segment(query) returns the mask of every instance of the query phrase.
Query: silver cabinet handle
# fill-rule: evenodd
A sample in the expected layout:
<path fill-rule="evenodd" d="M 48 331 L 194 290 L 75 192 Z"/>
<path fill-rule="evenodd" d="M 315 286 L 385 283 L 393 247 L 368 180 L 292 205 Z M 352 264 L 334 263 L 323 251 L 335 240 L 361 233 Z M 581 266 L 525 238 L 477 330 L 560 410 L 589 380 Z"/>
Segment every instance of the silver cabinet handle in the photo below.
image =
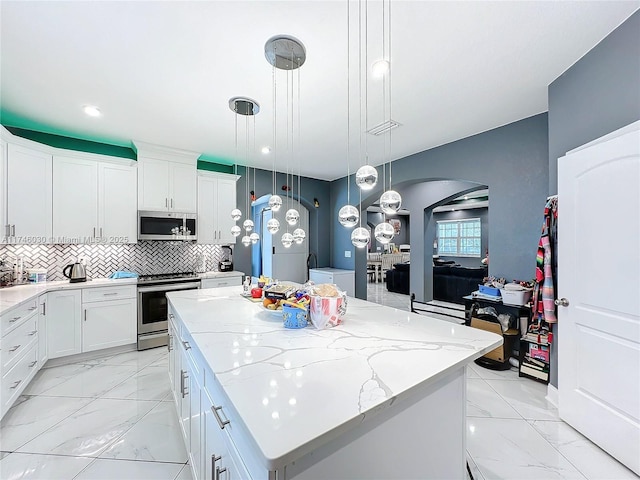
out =
<path fill-rule="evenodd" d="M 165 197 L 165 207 L 168 208 L 168 199 L 169 198 Z"/>
<path fill-rule="evenodd" d="M 222 282 L 218 283 L 218 286 L 220 287 L 228 285 L 228 282 Z"/>
<path fill-rule="evenodd" d="M 8 224 L 6 224 L 5 227 L 5 236 L 10 237 L 11 235 L 10 225 Z"/>
<path fill-rule="evenodd" d="M 40 305 L 42 305 L 42 315 L 45 316 L 46 316 L 46 302 L 44 302 Z"/>
<path fill-rule="evenodd" d="M 217 232 L 218 231 L 214 230 L 214 239 L 217 239 Z"/>
<path fill-rule="evenodd" d="M 113 292 L 109 293 L 104 293 L 103 296 L 113 296 L 118 295 L 118 292 Z"/>
<path fill-rule="evenodd" d="M 23 380 L 19 380 L 15 382 L 10 388 L 10 389 L 14 389 L 17 388 L 22 381 Z"/>
<path fill-rule="evenodd" d="M 169 317 L 170 319 L 174 319 L 175 318 L 173 314 L 171 313 L 170 312 Z"/>
<path fill-rule="evenodd" d="M 214 478 L 214 474 L 216 470 L 216 468 L 215 463 L 222 458 L 220 457 L 222 456 L 215 456 L 215 453 L 211 455 L 211 465 L 212 475 L 211 480 L 215 480 Z"/>
<path fill-rule="evenodd" d="M 173 198 L 171 198 L 170 202 L 170 206 L 173 210 L 173 202 L 174 204 Z"/>
<path fill-rule="evenodd" d="M 222 405 L 217 407 L 215 405 L 211 407 L 213 413 L 221 429 L 224 429 L 226 425 L 230 424 L 230 420 L 225 420 L 223 421 L 218 413 L 218 411 L 222 409 Z"/>
<path fill-rule="evenodd" d="M 103 235 L 102 231 L 103 233 L 103 229 L 101 226 L 99 229 L 100 238 L 102 238 Z"/>
<path fill-rule="evenodd" d="M 185 382 L 189 377 L 186 371 L 182 370 L 181 371 L 181 390 L 182 398 L 186 397 L 186 396 L 190 392 L 188 392 L 186 387 Z"/>
<path fill-rule="evenodd" d="M 34 330 L 27 334 L 29 336 L 35 336 L 33 335 L 37 334 L 37 330 Z"/>
<path fill-rule="evenodd" d="M 87 319 L 87 311 L 85 308 L 84 313 L 84 320 L 86 323 Z"/>
<path fill-rule="evenodd" d="M 96 227 L 93 227 L 93 238 L 96 238 Z"/>
<path fill-rule="evenodd" d="M 34 307 L 31 307 L 27 310 L 32 311 L 33 311 L 37 309 L 37 306 L 32 306 Z"/>
<path fill-rule="evenodd" d="M 173 337 L 170 333 L 168 336 L 168 340 L 167 347 L 169 352 L 173 351 L 172 350 L 172 347 Z"/>
<path fill-rule="evenodd" d="M 11 226 L 11 235 L 13 236 L 17 235 L 15 233 L 15 224 Z"/>
<path fill-rule="evenodd" d="M 560 298 L 562 299 L 558 299 L 554 300 L 554 304 L 557 306 L 569 307 L 569 301 L 565 298 Z"/>
<path fill-rule="evenodd" d="M 215 480 L 220 480 L 220 474 L 226 472 L 227 470 L 227 468 L 226 467 L 221 469 L 218 467 L 216 467 L 215 474 Z"/>
<path fill-rule="evenodd" d="M 21 344 L 14 346 L 7 351 L 11 352 L 14 352 L 20 348 L 21 346 Z"/>
<path fill-rule="evenodd" d="M 20 316 L 16 317 L 14 317 L 8 322 L 13 323 L 17 321 L 22 317 Z"/>
<path fill-rule="evenodd" d="M 185 350 L 187 350 L 191 349 L 191 347 L 188 341 L 182 341 L 183 347 L 184 345 Z"/>
<path fill-rule="evenodd" d="M 37 363 L 37 360 L 35 360 L 29 364 L 29 368 L 30 368 L 34 367 Z"/>

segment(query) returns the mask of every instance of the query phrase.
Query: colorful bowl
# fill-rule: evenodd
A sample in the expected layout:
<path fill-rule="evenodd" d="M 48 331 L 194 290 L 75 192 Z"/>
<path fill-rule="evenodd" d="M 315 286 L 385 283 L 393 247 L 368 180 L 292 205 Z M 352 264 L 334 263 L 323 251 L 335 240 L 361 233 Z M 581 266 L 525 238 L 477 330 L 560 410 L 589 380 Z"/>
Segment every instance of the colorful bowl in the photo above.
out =
<path fill-rule="evenodd" d="M 307 326 L 308 310 L 300 308 L 285 304 L 283 306 L 282 313 L 284 325 L 285 328 L 293 328 L 291 329 L 303 328 Z"/>

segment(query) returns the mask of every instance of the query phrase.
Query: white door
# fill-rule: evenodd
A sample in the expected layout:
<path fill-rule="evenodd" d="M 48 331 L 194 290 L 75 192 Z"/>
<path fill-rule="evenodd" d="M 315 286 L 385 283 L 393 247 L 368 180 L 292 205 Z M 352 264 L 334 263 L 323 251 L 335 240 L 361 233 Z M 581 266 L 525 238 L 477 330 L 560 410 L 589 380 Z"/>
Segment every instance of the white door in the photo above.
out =
<path fill-rule="evenodd" d="M 231 229 L 236 222 L 231 217 L 231 212 L 236 206 L 236 179 L 225 179 L 219 178 L 217 181 L 217 189 L 215 210 L 216 208 L 217 228 L 218 232 L 217 239 L 217 243 L 227 244 L 236 243 L 236 238 L 231 233 Z"/>
<path fill-rule="evenodd" d="M 559 308 L 558 384 L 560 417 L 636 473 L 640 474 L 640 195 L 640 122 L 636 122 L 635 128 L 616 132 L 569 153 L 558 161 L 558 298 L 568 299 L 568 306 Z"/>
<path fill-rule="evenodd" d="M 137 243 L 137 171 L 135 167 L 104 162 L 99 162 L 98 167 L 98 224 L 99 230 L 98 235 L 104 243 Z"/>
<path fill-rule="evenodd" d="M 16 243 L 47 243 L 52 235 L 52 156 L 38 151 L 15 145 L 9 143 L 8 147 L 7 178 L 7 222 L 11 227 L 12 241 Z"/>
<path fill-rule="evenodd" d="M 98 227 L 98 197 L 97 190 L 98 167 L 96 161 L 57 156 L 53 160 L 53 235 L 58 243 L 85 243 L 99 236 Z"/>
<path fill-rule="evenodd" d="M 138 158 L 138 210 L 159 211 L 165 211 L 169 210 L 169 166 L 167 161 L 148 158 Z"/>
<path fill-rule="evenodd" d="M 197 173 L 196 167 L 192 164 L 183 164 L 169 161 L 171 188 L 171 193 L 169 203 L 170 211 L 174 211 L 182 213 L 196 213 L 196 195 Z"/>
<path fill-rule="evenodd" d="M 47 293 L 47 315 L 48 319 L 47 340 L 47 347 L 48 355 L 50 359 L 81 353 L 82 349 L 81 298 L 81 290 L 64 290 Z"/>

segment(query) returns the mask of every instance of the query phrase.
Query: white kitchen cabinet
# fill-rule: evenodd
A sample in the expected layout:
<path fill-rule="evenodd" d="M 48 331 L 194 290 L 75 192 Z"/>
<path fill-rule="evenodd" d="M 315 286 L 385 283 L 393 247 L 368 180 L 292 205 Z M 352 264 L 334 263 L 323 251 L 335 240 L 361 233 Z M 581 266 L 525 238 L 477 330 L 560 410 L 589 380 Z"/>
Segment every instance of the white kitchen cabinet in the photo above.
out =
<path fill-rule="evenodd" d="M 52 155 L 41 151 L 9 143 L 7 149 L 6 168 L 5 172 L 7 185 L 6 194 L 6 222 L 4 226 L 3 237 L 7 236 L 7 243 L 19 243 L 23 244 L 38 243 L 49 243 L 52 233 Z"/>
<path fill-rule="evenodd" d="M 138 157 L 138 209 L 152 211 L 171 211 L 183 213 L 193 213 L 197 212 L 196 199 L 197 177 L 196 163 L 182 163 L 153 158 Z"/>
<path fill-rule="evenodd" d="M 7 186 L 6 169 L 7 145 L 5 141 L 0 139 L 0 193 L 0 217 L 0 226 L 2 226 L 2 231 L 0 231 L 0 244 L 5 243 L 9 240 L 7 227 L 8 223 L 6 217 L 6 196 Z"/>
<path fill-rule="evenodd" d="M 38 358 L 40 366 L 44 365 L 48 359 L 47 338 L 47 323 L 46 319 L 47 311 L 47 293 L 38 296 Z"/>
<path fill-rule="evenodd" d="M 53 235 L 57 243 L 88 242 L 99 241 L 103 243 L 136 243 L 137 236 L 136 168 L 127 164 L 104 162 L 88 159 L 56 155 L 53 160 Z"/>
<path fill-rule="evenodd" d="M 231 233 L 231 229 L 235 223 L 231 216 L 231 212 L 236 206 L 236 182 L 239 177 L 234 175 L 216 174 L 208 172 L 199 172 L 198 177 L 198 243 L 207 244 L 226 244 L 235 243 L 236 239 Z"/>
<path fill-rule="evenodd" d="M 134 297 L 130 299 L 116 300 L 100 302 L 83 303 L 82 347 L 82 351 L 85 352 L 118 346 L 136 343 L 136 301 Z"/>
<path fill-rule="evenodd" d="M 48 355 L 50 359 L 81 353 L 82 351 L 82 326 L 81 313 L 82 315 L 81 293 L 80 289 L 70 289 L 47 293 L 47 304 L 46 311 L 49 328 L 47 330 L 47 345 Z"/>
<path fill-rule="evenodd" d="M 355 272 L 352 270 L 348 270 L 332 268 L 317 268 L 309 270 L 309 279 L 317 284 L 328 283 L 337 285 L 341 290 L 345 291 L 348 296 L 355 296 Z"/>
<path fill-rule="evenodd" d="M 243 275 L 237 275 L 235 276 L 228 276 L 216 278 L 205 278 L 201 279 L 201 289 L 210 288 L 218 288 L 232 286 L 238 286 L 242 285 Z"/>

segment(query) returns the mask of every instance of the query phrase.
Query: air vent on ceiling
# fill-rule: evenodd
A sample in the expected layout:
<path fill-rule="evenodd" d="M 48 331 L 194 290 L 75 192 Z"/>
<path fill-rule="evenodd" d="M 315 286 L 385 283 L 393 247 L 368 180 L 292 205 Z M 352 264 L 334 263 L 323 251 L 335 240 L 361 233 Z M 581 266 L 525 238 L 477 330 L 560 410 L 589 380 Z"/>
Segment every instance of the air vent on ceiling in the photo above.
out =
<path fill-rule="evenodd" d="M 377 136 L 381 135 L 391 130 L 400 126 L 400 124 L 393 120 L 389 120 L 368 130 L 367 133 Z"/>

